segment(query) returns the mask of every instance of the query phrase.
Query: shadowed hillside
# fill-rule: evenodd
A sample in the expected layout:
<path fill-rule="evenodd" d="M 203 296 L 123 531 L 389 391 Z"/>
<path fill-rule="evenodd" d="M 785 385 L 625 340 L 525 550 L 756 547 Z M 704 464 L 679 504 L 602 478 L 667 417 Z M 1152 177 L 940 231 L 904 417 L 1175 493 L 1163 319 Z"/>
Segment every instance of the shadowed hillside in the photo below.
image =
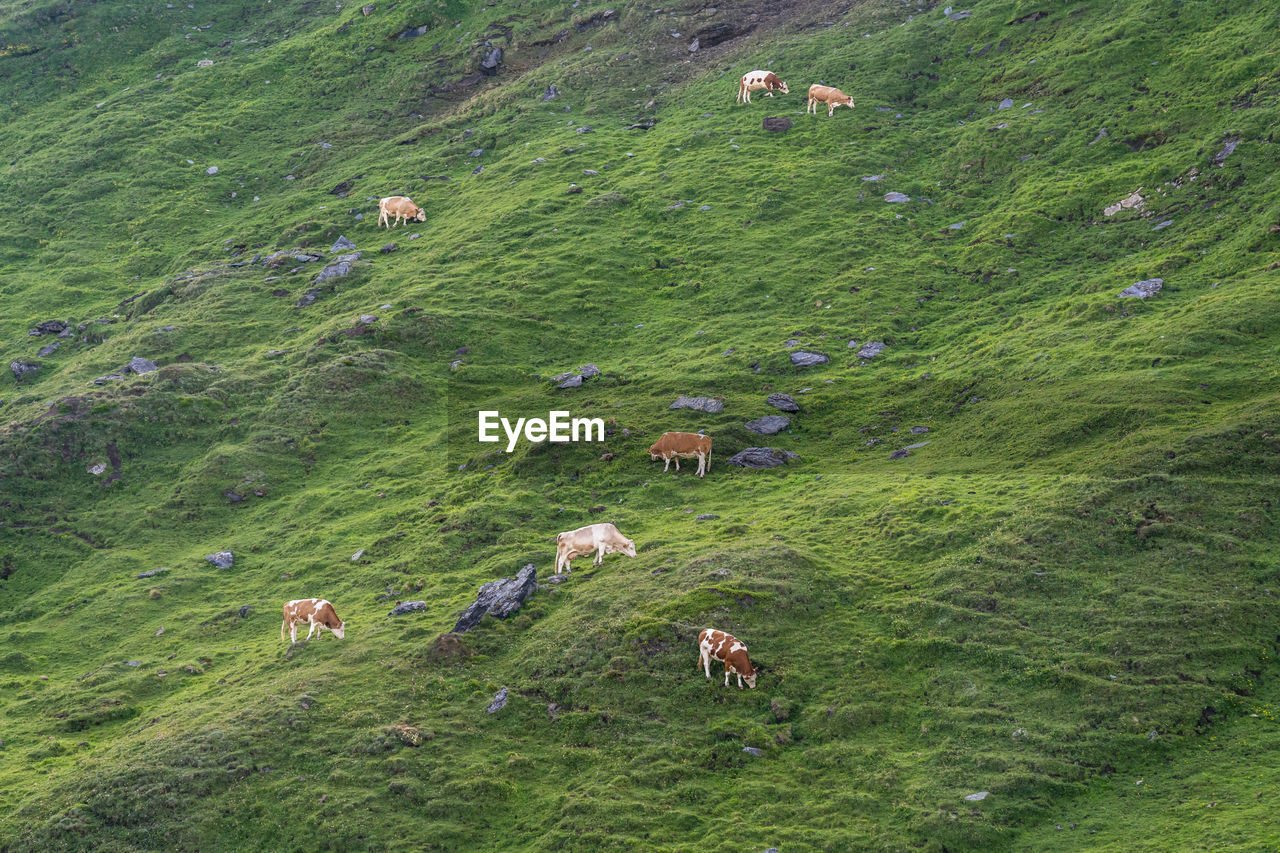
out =
<path fill-rule="evenodd" d="M 1250 3 L 981 1 L 964 8 L 885 0 L 823 4 L 375 3 L 0 1 L 0 466 L 0 850 L 1078 850 L 1271 849 L 1277 845 L 1276 524 L 1280 242 L 1278 12 Z M 606 421 L 604 443 L 479 443 L 476 412 L 544 419 L 553 408 Z M 556 532 L 607 520 L 636 541 L 636 557 L 613 554 L 552 583 Z M 448 634 L 481 585 L 530 563 L 542 584 L 515 615 Z M 698 630 L 712 625 L 741 637 L 761 671 L 755 691 L 695 671 Z M 332 600 L 348 630 L 291 647 L 278 636 L 281 603 L 314 595 Z M 714 436 L 710 473 L 664 472 L 646 451 L 669 429 Z M 774 70 L 791 92 L 734 104 L 740 74 Z M 378 198 L 411 195 L 427 220 L 379 230 Z M 805 115 L 809 84 L 838 85 L 857 106 Z M 762 471 L 727 463 L 751 446 L 796 454 Z M 718 400 L 719 412 L 669 408 L 680 395 Z M 747 428 L 766 414 L 790 418 L 773 436 Z"/>

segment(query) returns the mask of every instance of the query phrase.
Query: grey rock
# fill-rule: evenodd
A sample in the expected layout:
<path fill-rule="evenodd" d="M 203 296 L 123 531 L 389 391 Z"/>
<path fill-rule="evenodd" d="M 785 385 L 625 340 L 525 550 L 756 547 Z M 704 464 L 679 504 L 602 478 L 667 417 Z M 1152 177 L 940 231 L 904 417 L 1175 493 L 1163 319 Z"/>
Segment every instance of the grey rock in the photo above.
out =
<path fill-rule="evenodd" d="M 223 496 L 228 499 L 232 503 L 236 503 L 243 502 L 245 499 L 244 495 L 238 493 L 233 490 L 227 489 L 229 490 L 224 491 Z"/>
<path fill-rule="evenodd" d="M 743 747 L 742 751 L 746 753 L 755 757 L 759 757 L 763 755 L 763 753 L 761 749 L 754 747 Z"/>
<path fill-rule="evenodd" d="M 376 6 L 372 4 L 362 6 L 361 11 L 364 16 L 368 16 L 372 14 L 375 10 Z"/>
<path fill-rule="evenodd" d="M 32 364 L 19 361 L 14 361 L 10 363 L 10 368 L 15 378 L 20 380 L 27 376 L 34 374 L 39 368 L 39 364 Z"/>
<path fill-rule="evenodd" d="M 556 375 L 552 377 L 550 381 L 554 383 L 562 382 L 575 375 L 571 372 L 565 372 Z"/>
<path fill-rule="evenodd" d="M 893 460 L 904 458 L 910 455 L 911 450 L 917 449 L 932 443 L 929 441 L 925 441 L 916 444 L 908 445 L 900 449 L 893 452 L 889 458 Z"/>
<path fill-rule="evenodd" d="M 295 307 L 305 307 L 310 305 L 316 301 L 321 291 L 317 288 L 311 288 L 304 293 L 298 300 Z"/>
<path fill-rule="evenodd" d="M 1088 145 L 1091 146 L 1095 144 L 1108 136 L 1107 128 L 1104 127 L 1100 129 L 1095 137 Z"/>
<path fill-rule="evenodd" d="M 962 221 L 960 222 L 951 224 L 947 226 L 947 230 L 961 230 L 967 222 Z"/>
<path fill-rule="evenodd" d="M 702 211 L 706 211 L 711 209 L 711 205 L 703 205 L 698 208 Z"/>
<path fill-rule="evenodd" d="M 736 466 L 754 469 L 765 469 L 785 464 L 791 460 L 800 458 L 798 454 L 789 451 L 765 447 L 749 447 L 729 458 L 728 463 Z"/>
<path fill-rule="evenodd" d="M 870 359 L 880 354 L 887 346 L 882 342 L 868 342 L 858 350 L 857 355 L 859 358 Z"/>
<path fill-rule="evenodd" d="M 362 314 L 359 318 L 359 323 L 366 325 L 376 323 L 379 319 L 376 315 L 366 314 Z"/>
<path fill-rule="evenodd" d="M 109 381 L 123 381 L 123 374 L 108 374 L 92 380 L 93 385 L 101 386 L 102 385 Z"/>
<path fill-rule="evenodd" d="M 814 352 L 810 352 L 802 350 L 790 353 L 790 359 L 793 365 L 805 367 L 827 363 L 831 360 L 825 354 Z"/>
<path fill-rule="evenodd" d="M 589 363 L 579 368 L 578 371 L 584 378 L 587 378 L 601 374 L 601 370 L 595 365 Z"/>
<path fill-rule="evenodd" d="M 69 325 L 58 334 L 58 338 L 70 338 L 74 337 L 75 333 L 73 329 Z"/>
<path fill-rule="evenodd" d="M 156 330 L 159 332 L 166 333 L 176 331 L 177 327 L 172 325 L 167 325 L 169 326 L 160 327 Z"/>
<path fill-rule="evenodd" d="M 1013 107 L 1014 103 L 1012 98 L 1005 98 L 998 104 L 997 109 L 1000 110 L 1008 109 Z"/>
<path fill-rule="evenodd" d="M 37 357 L 43 358 L 53 354 L 61 345 L 61 341 L 55 341 L 40 348 L 37 353 Z"/>
<path fill-rule="evenodd" d="M 892 203 L 910 202 L 910 197 L 905 194 L 898 192 L 891 192 L 884 195 L 884 201 Z"/>
<path fill-rule="evenodd" d="M 798 404 L 789 395 L 780 393 L 775 393 L 769 395 L 766 399 L 766 403 L 785 412 L 795 413 L 800 411 Z"/>
<path fill-rule="evenodd" d="M 1152 279 L 1139 281 L 1119 293 L 1119 297 L 1133 297 L 1145 299 L 1160 292 L 1164 281 L 1160 278 L 1154 278 Z"/>
<path fill-rule="evenodd" d="M 542 102 L 548 102 L 558 97 L 561 93 L 556 86 L 549 84 L 546 89 L 541 99 Z"/>
<path fill-rule="evenodd" d="M 500 689 L 486 709 L 487 713 L 491 714 L 495 713 L 505 707 L 508 698 L 509 692 L 508 688 L 504 686 Z"/>
<path fill-rule="evenodd" d="M 218 173 L 218 166 L 211 166 L 206 169 L 206 174 L 211 176 Z"/>
<path fill-rule="evenodd" d="M 359 561 L 363 556 L 365 552 L 365 549 L 360 549 L 351 556 L 350 561 L 354 563 Z"/>
<path fill-rule="evenodd" d="M 1224 165 L 1225 160 L 1233 153 L 1241 140 L 1238 138 L 1224 140 L 1224 146 L 1212 159 L 1213 165 L 1220 167 Z"/>
<path fill-rule="evenodd" d="M 169 571 L 170 568 L 162 567 L 156 569 L 139 573 L 136 575 L 137 579 L 141 579 L 153 577 L 165 572 Z"/>
<path fill-rule="evenodd" d="M 503 50 L 497 46 L 488 51 L 480 63 L 480 71 L 487 76 L 492 76 L 497 73 L 498 67 L 502 63 L 503 55 Z"/>
<path fill-rule="evenodd" d="M 244 619 L 248 616 L 252 609 L 249 605 L 245 605 L 238 609 L 238 616 L 240 619 Z"/>
<path fill-rule="evenodd" d="M 468 156 L 473 158 L 482 156 L 485 150 L 477 148 L 470 151 Z"/>
<path fill-rule="evenodd" d="M 746 423 L 745 428 L 758 434 L 765 435 L 773 435 L 789 427 L 791 419 L 786 417 L 775 415 L 769 415 Z"/>
<path fill-rule="evenodd" d="M 909 431 L 912 434 L 921 434 L 926 433 L 930 431 L 928 427 L 922 426 L 912 426 Z"/>
<path fill-rule="evenodd" d="M 514 578 L 504 578 L 489 582 L 480 587 L 476 600 L 459 618 L 453 630 L 454 633 L 463 633 L 478 625 L 485 615 L 492 615 L 500 619 L 504 619 L 519 610 L 523 603 L 537 588 L 537 575 L 535 566 L 531 563 L 525 565 Z"/>
<path fill-rule="evenodd" d="M 137 667 L 141 665 L 141 661 L 137 660 L 125 661 L 125 665 L 131 667 Z"/>
<path fill-rule="evenodd" d="M 967 801 L 982 801 L 989 795 L 989 791 L 981 791 L 965 796 L 963 799 Z"/>
<path fill-rule="evenodd" d="M 701 522 L 702 521 L 712 520 L 720 518 L 720 516 L 716 514 L 706 513 L 708 514 L 700 514 L 696 516 L 695 521 Z"/>
<path fill-rule="evenodd" d="M 383 254 L 388 254 L 396 251 L 398 247 L 396 243 L 392 242 L 392 243 L 387 244 L 380 248 L 379 252 Z"/>
<path fill-rule="evenodd" d="M 558 388 L 565 389 L 580 387 L 583 382 L 583 377 L 578 375 L 573 375 L 557 385 Z"/>
<path fill-rule="evenodd" d="M 1158 231 L 1163 229 L 1173 224 L 1173 220 L 1168 219 L 1162 221 L 1152 228 L 1152 231 Z"/>
<path fill-rule="evenodd" d="M 356 245 L 342 234 L 330 249 L 330 253 L 344 252 L 356 249 Z"/>
<path fill-rule="evenodd" d="M 59 320 L 50 320 L 39 323 L 27 333 L 30 336 L 40 336 L 48 334 L 60 335 L 68 330 L 68 324 Z"/>
<path fill-rule="evenodd" d="M 598 171 L 590 169 L 584 169 L 584 175 L 591 176 L 598 176 Z"/>
<path fill-rule="evenodd" d="M 473 169 L 471 174 L 476 175 L 480 174 L 484 170 L 484 166 L 480 165 Z"/>
<path fill-rule="evenodd" d="M 410 601 L 398 603 L 394 609 L 388 613 L 392 616 L 404 615 L 416 611 L 422 611 L 426 609 L 426 605 L 425 601 Z"/>
<path fill-rule="evenodd" d="M 95 476 L 101 476 L 107 469 L 107 463 L 94 463 L 86 466 L 86 472 Z"/>
<path fill-rule="evenodd" d="M 139 357 L 133 357 L 125 367 L 123 372 L 130 372 L 140 375 L 156 371 L 159 368 L 155 362 Z"/>
<path fill-rule="evenodd" d="M 234 562 L 234 556 L 232 551 L 228 550 L 222 550 L 205 556 L 206 560 L 213 564 L 215 568 L 222 569 L 230 568 Z"/>
<path fill-rule="evenodd" d="M 883 179 L 887 175 L 883 174 L 876 174 L 878 175 L 866 176 L 861 178 L 862 181 L 867 182 L 877 182 Z"/>
<path fill-rule="evenodd" d="M 408 28 L 397 35 L 397 39 L 404 39 L 420 37 L 429 31 L 430 25 L 424 25 L 417 27 L 412 27 Z"/>
<path fill-rule="evenodd" d="M 351 261 L 340 261 L 326 266 L 314 280 L 314 284 L 319 284 L 332 279 L 343 277 L 350 274 L 352 267 Z M 311 299 L 307 304 L 315 300 Z"/>
<path fill-rule="evenodd" d="M 688 51 L 691 53 L 697 52 L 700 48 L 700 41 L 698 38 L 694 38 L 688 47 Z"/>
<path fill-rule="evenodd" d="M 971 10 L 965 10 L 950 13 L 946 16 L 953 21 L 958 21 L 969 17 L 973 14 Z"/>
<path fill-rule="evenodd" d="M 774 132 L 784 132 L 793 126 L 793 122 L 789 119 L 785 117 L 765 117 L 762 121 L 762 128 L 767 131 Z"/>
<path fill-rule="evenodd" d="M 688 408 L 711 414 L 717 414 L 723 411 L 725 405 L 722 401 L 707 397 L 690 397 L 681 395 L 671 404 L 670 409 Z"/>
<path fill-rule="evenodd" d="M 582 134 L 589 133 L 593 133 L 593 128 L 587 125 L 583 125 L 575 128 L 575 133 Z"/>

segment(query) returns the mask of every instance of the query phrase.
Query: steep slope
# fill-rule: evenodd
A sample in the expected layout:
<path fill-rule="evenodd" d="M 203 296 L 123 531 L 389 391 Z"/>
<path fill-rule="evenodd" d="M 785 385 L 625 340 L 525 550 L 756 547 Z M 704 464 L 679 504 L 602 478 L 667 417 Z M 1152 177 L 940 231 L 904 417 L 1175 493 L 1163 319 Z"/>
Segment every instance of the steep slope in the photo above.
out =
<path fill-rule="evenodd" d="M 1115 849 L 1274 845 L 1275 773 L 1248 753 L 1275 740 L 1277 301 L 1280 254 L 1275 13 L 1248 4 L 983 2 L 949 14 L 921 3 L 675 5 L 375 3 L 372 12 L 305 2 L 53 3 L 0 1 L 0 211 L 0 360 L 19 375 L 0 397 L 0 843 L 16 849 L 936 849 Z M 639 551 L 540 590 L 515 617 L 441 640 L 482 583 L 533 562 L 546 582 L 558 531 L 606 519 L 636 539 Z M 498 446 L 476 442 L 477 410 L 536 418 L 557 407 L 608 420 L 605 444 Z M 694 672 L 696 632 L 710 624 L 744 637 L 763 670 L 757 691 L 728 690 Z M 280 602 L 315 594 L 336 602 L 349 634 L 289 649 L 276 634 Z M 710 476 L 662 473 L 645 450 L 668 429 L 705 430 L 716 438 Z M 757 66 L 777 69 L 792 93 L 734 106 L 737 76 Z M 425 205 L 428 221 L 377 231 L 377 197 L 400 193 Z M 800 402 L 787 431 L 768 439 L 745 430 L 778 391 Z M 803 91 L 819 80 L 854 94 L 856 109 L 805 116 Z M 801 458 L 768 472 L 728 467 L 732 453 L 767 442 Z M 315 283 L 340 234 L 364 252 L 347 275 Z M 721 397 L 720 414 L 668 409 L 678 394 Z M 549 378 L 590 362 L 603 373 L 563 392 Z M 1163 289 L 1148 300 L 1117 297 L 1124 287 L 1159 277 Z M 102 381 L 139 356 L 160 369 Z M 793 367 L 793 350 L 824 352 L 828 364 Z M 49 319 L 69 323 L 69 337 L 27 333 Z M 416 598 L 427 610 L 389 618 L 394 602 Z M 229 570 L 203 559 L 221 548 L 236 553 Z M 501 686 L 512 694 L 499 714 L 484 709 Z M 782 134 L 761 129 L 765 115 L 793 121 Z"/>

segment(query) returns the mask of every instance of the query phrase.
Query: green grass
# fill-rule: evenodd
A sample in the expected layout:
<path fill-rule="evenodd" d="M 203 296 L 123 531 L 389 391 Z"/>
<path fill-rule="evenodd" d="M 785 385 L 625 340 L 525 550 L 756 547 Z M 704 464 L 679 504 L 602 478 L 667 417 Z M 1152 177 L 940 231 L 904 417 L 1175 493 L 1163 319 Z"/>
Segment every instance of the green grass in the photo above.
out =
<path fill-rule="evenodd" d="M 0 392 L 0 840 L 4 849 L 809 850 L 1275 849 L 1276 556 L 1278 277 L 1276 12 L 1243 3 L 977 3 L 966 20 L 887 0 L 834 9 L 740 4 L 713 12 L 666 5 L 530 4 L 378 3 L 375 12 L 288 1 L 167 5 L 0 1 L 0 361 L 42 364 Z M 533 562 L 546 580 L 558 531 L 608 519 L 639 548 L 539 591 L 516 616 L 440 643 L 481 584 Z M 531 418 L 557 407 L 608 421 L 605 445 L 520 445 L 512 455 L 475 440 L 480 408 Z M 695 672 L 696 634 L 708 624 L 737 634 L 763 667 L 757 691 L 737 691 Z M 281 602 L 316 595 L 335 601 L 349 634 L 289 649 L 277 636 Z M 701 429 L 716 439 L 710 475 L 662 474 L 645 450 L 662 431 Z M 340 233 L 366 253 L 354 272 L 297 309 L 323 262 L 243 263 L 287 248 L 326 252 Z M 743 429 L 776 390 L 801 403 L 788 432 L 766 439 Z M 736 76 L 768 63 L 793 93 L 735 107 Z M 429 218 L 389 234 L 375 229 L 378 196 L 410 194 Z M 765 444 L 798 452 L 799 462 L 759 473 L 726 465 L 734 451 Z M 806 117 L 803 91 L 819 80 L 855 95 L 856 110 Z M 44 359 L 26 330 L 52 317 L 87 326 Z M 691 55 L 692 34 L 756 12 L 752 33 Z M 590 362 L 604 371 L 574 391 L 555 390 L 548 377 Z M 719 416 L 667 408 L 679 393 L 724 398 Z M 159 372 L 94 387 L 135 355 L 157 361 Z M 475 77 L 485 38 L 507 51 L 497 77 Z M 1157 276 L 1165 289 L 1147 303 L 1116 297 L 1126 285 Z M 816 369 L 791 366 L 788 340 L 832 357 Z M 1102 209 L 1142 187 L 1144 209 L 1106 218 Z M 863 364 L 849 340 L 887 342 L 883 355 Z M 395 601 L 419 599 L 426 612 L 389 619 Z M 228 547 L 236 566 L 218 571 L 202 557 Z M 760 129 L 766 114 L 793 120 L 785 134 Z M 483 712 L 500 686 L 512 692 L 503 712 Z"/>

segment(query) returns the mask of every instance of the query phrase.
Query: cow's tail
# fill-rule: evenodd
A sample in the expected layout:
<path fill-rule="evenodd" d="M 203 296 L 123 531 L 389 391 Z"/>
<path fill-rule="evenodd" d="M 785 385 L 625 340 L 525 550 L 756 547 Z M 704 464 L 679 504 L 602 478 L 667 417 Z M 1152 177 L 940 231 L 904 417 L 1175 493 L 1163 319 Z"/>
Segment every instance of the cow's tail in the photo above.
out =
<path fill-rule="evenodd" d="M 286 639 L 287 635 L 287 620 L 282 620 L 281 637 L 282 640 Z"/>
<path fill-rule="evenodd" d="M 740 78 L 738 83 L 736 99 L 735 103 L 742 101 L 744 94 L 745 86 L 745 82 Z"/>

